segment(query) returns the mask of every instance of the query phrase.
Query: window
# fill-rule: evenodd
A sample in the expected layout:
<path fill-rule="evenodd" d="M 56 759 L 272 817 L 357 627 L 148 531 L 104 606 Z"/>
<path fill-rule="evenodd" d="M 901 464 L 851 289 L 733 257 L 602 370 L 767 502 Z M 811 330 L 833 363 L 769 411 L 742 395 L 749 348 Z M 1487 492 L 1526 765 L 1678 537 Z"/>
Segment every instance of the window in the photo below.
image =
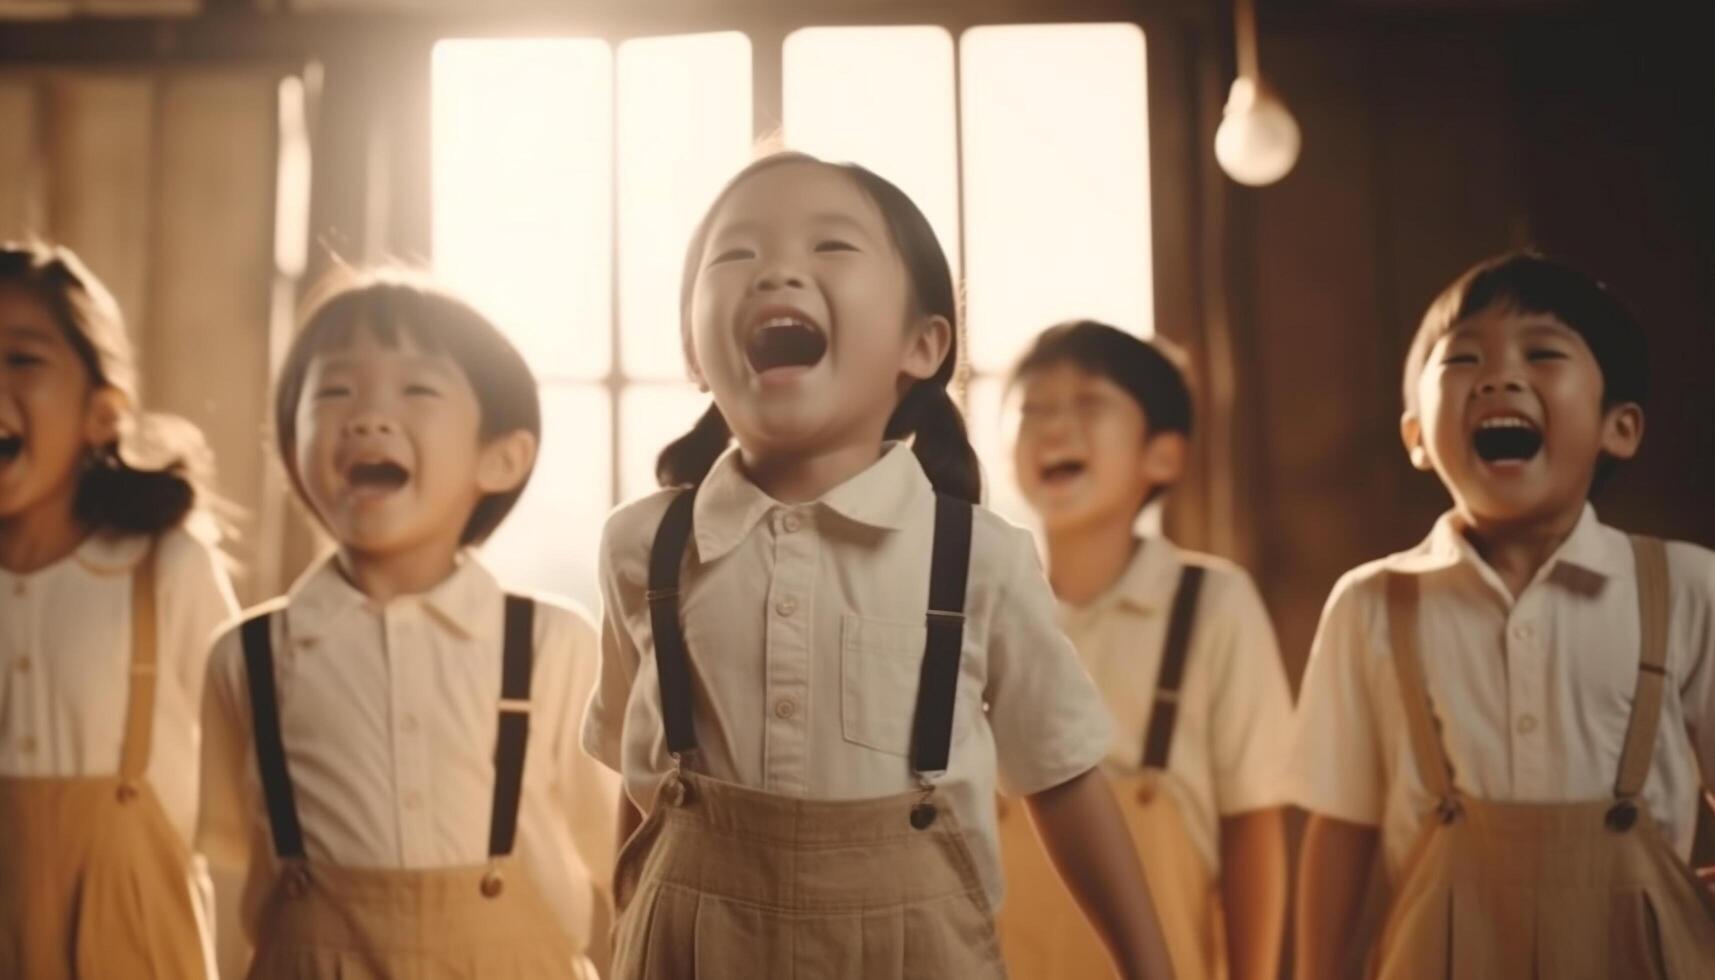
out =
<path fill-rule="evenodd" d="M 434 58 L 433 247 L 437 272 L 493 316 L 525 352 L 543 383 L 544 430 L 541 461 L 518 511 L 486 549 L 509 580 L 595 601 L 594 566 L 602 518 L 615 503 L 652 490 L 654 454 L 692 423 L 708 402 L 684 380 L 677 308 L 681 261 L 692 226 L 722 183 L 753 156 L 752 49 L 746 35 L 733 32 L 627 40 L 455 40 L 438 44 Z M 968 418 L 987 473 L 991 505 L 1016 521 L 1029 518 L 1013 491 L 1002 417 L 1003 374 L 1038 329 L 1070 317 L 1095 317 L 1147 335 L 1153 329 L 1143 35 L 1133 24 L 974 27 L 957 39 L 938 26 L 808 28 L 790 34 L 778 51 L 754 53 L 780 58 L 783 143 L 824 157 L 862 163 L 899 184 L 926 212 L 967 291 Z"/>

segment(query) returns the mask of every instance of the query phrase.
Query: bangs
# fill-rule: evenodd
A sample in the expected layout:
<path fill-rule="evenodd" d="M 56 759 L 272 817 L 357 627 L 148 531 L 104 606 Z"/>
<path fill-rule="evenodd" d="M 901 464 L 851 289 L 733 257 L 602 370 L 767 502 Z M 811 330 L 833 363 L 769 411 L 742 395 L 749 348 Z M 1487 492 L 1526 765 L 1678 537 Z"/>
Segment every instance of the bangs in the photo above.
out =
<path fill-rule="evenodd" d="M 1461 323 L 1474 316 L 1490 311 L 1553 316 L 1579 336 L 1591 350 L 1603 376 L 1603 406 L 1627 403 L 1645 404 L 1648 384 L 1647 348 L 1642 329 L 1623 304 L 1600 282 L 1571 267 L 1530 252 L 1509 253 L 1480 263 L 1459 277 L 1434 300 L 1426 312 L 1408 352 L 1402 393 L 1407 411 L 1416 412 L 1416 385 L 1434 347 Z"/>

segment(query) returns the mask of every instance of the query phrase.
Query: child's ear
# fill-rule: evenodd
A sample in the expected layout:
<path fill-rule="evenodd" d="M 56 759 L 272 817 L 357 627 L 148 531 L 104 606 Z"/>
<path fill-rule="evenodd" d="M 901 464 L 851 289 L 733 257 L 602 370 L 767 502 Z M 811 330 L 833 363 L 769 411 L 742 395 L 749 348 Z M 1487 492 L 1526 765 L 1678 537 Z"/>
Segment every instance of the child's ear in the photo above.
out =
<path fill-rule="evenodd" d="M 531 471 L 536 458 L 538 446 L 536 437 L 528 431 L 520 429 L 496 437 L 484 445 L 480 451 L 476 469 L 476 484 L 484 495 L 508 493 L 519 487 Z"/>
<path fill-rule="evenodd" d="M 1414 412 L 1408 411 L 1402 415 L 1400 423 L 1401 438 L 1413 466 L 1422 472 L 1432 470 L 1432 462 L 1423 443 L 1421 421 Z"/>
<path fill-rule="evenodd" d="M 84 438 L 86 444 L 94 446 L 109 446 L 119 439 L 122 422 L 129 407 L 129 398 L 117 388 L 107 385 L 93 392 L 85 415 Z"/>
<path fill-rule="evenodd" d="M 901 365 L 901 372 L 918 381 L 929 379 L 938 371 L 950 351 L 953 338 L 953 327 L 947 318 L 937 315 L 925 318 L 914 332 Z"/>
<path fill-rule="evenodd" d="M 1150 437 L 1145 445 L 1141 460 L 1142 476 L 1151 487 L 1169 487 L 1177 484 L 1184 474 L 1189 454 L 1189 441 L 1183 432 L 1165 432 Z"/>
<path fill-rule="evenodd" d="M 684 330 L 681 335 L 682 345 L 682 351 L 688 376 L 701 393 L 708 393 L 710 388 L 696 355 L 693 342 L 688 330 Z"/>
<path fill-rule="evenodd" d="M 1645 426 L 1644 412 L 1638 404 L 1629 402 L 1614 406 L 1604 413 L 1601 446 L 1606 455 L 1622 460 L 1634 457 L 1640 448 Z"/>

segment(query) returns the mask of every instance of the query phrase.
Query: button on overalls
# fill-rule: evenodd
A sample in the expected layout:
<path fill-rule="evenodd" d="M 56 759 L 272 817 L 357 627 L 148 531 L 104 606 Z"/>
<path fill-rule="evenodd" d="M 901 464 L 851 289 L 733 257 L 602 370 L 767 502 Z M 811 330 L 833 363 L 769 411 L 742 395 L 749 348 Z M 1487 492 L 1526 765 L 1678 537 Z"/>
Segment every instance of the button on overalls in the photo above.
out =
<path fill-rule="evenodd" d="M 691 529 L 694 491 L 675 497 L 657 531 L 650 558 L 649 598 L 666 742 L 676 762 L 647 818 L 620 852 L 616 872 L 617 929 L 612 976 L 618 980 L 751 980 L 978 980 L 1004 977 L 990 907 L 953 807 L 939 802 L 932 776 L 947 769 L 959 669 L 972 518 L 970 504 L 938 496 L 926 642 L 913 731 L 912 763 L 923 788 L 896 796 L 850 801 L 809 800 L 765 793 L 691 772 L 681 764 L 696 744 L 692 726 L 692 678 L 678 606 L 679 573 Z"/>
<path fill-rule="evenodd" d="M 1392 574 L 1387 582 L 1391 643 L 1417 768 L 1437 801 L 1404 866 L 1372 965 L 1380 980 L 1465 980 L 1661 978 L 1692 980 L 1715 977 L 1715 900 L 1661 835 L 1640 793 L 1649 774 L 1664 693 L 1669 594 L 1665 549 L 1659 540 L 1634 537 L 1641 626 L 1641 653 L 1634 698 L 1613 798 L 1563 803 L 1528 803 L 1482 800 L 1458 792 L 1439 736 L 1419 657 L 1417 624 L 1418 579 Z"/>
<path fill-rule="evenodd" d="M 280 728 L 269 614 L 250 618 L 241 626 L 259 767 L 280 872 L 262 906 L 257 949 L 248 974 L 253 980 L 552 980 L 594 976 L 528 876 L 512 857 L 527 745 L 533 648 L 534 605 L 528 598 L 506 596 L 501 696 L 488 864 L 419 870 L 345 867 L 307 859 Z"/>

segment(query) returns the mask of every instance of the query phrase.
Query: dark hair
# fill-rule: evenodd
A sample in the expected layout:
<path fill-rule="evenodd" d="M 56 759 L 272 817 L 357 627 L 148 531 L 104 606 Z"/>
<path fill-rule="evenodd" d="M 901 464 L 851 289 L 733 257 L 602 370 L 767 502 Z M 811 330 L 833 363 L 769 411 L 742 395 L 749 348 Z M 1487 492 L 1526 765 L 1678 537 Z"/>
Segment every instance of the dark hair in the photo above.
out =
<path fill-rule="evenodd" d="M 137 365 L 120 308 L 111 294 L 70 249 L 37 241 L 0 243 L 0 283 L 23 289 L 44 306 L 87 371 L 94 389 L 111 388 L 121 393 L 126 402 L 117 437 L 110 443 L 90 447 L 75 489 L 74 515 L 94 533 L 154 535 L 185 523 L 201 502 L 212 502 L 212 494 L 205 490 L 212 475 L 212 456 L 200 431 L 185 419 L 137 410 Z"/>
<path fill-rule="evenodd" d="M 1436 344 L 1467 319 L 1485 311 L 1497 309 L 1554 316 L 1582 338 L 1591 351 L 1603 378 L 1602 408 L 1631 403 L 1642 407 L 1648 398 L 1649 374 L 1647 341 L 1643 329 L 1627 308 L 1599 281 L 1571 267 L 1531 251 L 1517 251 L 1484 260 L 1460 275 L 1432 301 L 1416 332 L 1406 357 L 1402 387 L 1406 412 L 1417 412 L 1417 383 Z M 1620 461 L 1604 456 L 1598 465 L 1591 492 L 1598 490 Z"/>
<path fill-rule="evenodd" d="M 1184 351 L 1164 338 L 1147 339 L 1095 320 L 1074 320 L 1055 325 L 1041 332 L 1014 366 L 1007 381 L 1008 390 L 1019 383 L 1027 374 L 1052 366 L 1069 363 L 1090 374 L 1108 379 L 1127 393 L 1144 413 L 1146 440 L 1160 434 L 1175 433 L 1190 437 L 1194 415 Z M 1146 503 L 1153 500 L 1169 487 L 1155 487 Z"/>
<path fill-rule="evenodd" d="M 541 411 L 536 379 L 522 356 L 493 323 L 465 301 L 421 275 L 398 268 L 362 269 L 336 268 L 312 292 L 307 313 L 281 368 L 275 391 L 276 444 L 285 468 L 300 497 L 307 497 L 294 462 L 296 447 L 296 415 L 311 361 L 318 353 L 351 345 L 361 330 L 388 347 L 407 341 L 425 352 L 443 353 L 459 365 L 474 390 L 480 413 L 479 436 L 484 442 L 515 431 L 524 431 L 541 440 Z M 516 504 L 529 480 L 529 475 L 512 491 L 487 495 L 478 502 L 461 533 L 461 544 L 476 544 L 487 539 Z"/>
<path fill-rule="evenodd" d="M 945 318 L 953 328 L 952 343 L 937 372 L 909 387 L 889 419 L 883 436 L 888 439 L 912 438 L 913 451 L 936 491 L 975 503 L 981 496 L 981 472 L 961 414 L 946 390 L 957 367 L 960 324 L 958 298 L 949 264 L 929 221 L 911 199 L 893 183 L 854 163 L 830 163 L 803 153 L 789 152 L 768 155 L 746 166 L 725 185 L 694 230 L 686 254 L 681 287 L 682 328 L 688 331 L 690 303 L 701 259 L 715 215 L 736 187 L 760 173 L 786 164 L 809 164 L 831 168 L 850 177 L 879 208 L 910 280 L 916 313 Z M 691 430 L 662 450 L 657 461 L 657 479 L 661 486 L 698 485 L 731 441 L 731 432 L 717 405 L 712 404 Z"/>

